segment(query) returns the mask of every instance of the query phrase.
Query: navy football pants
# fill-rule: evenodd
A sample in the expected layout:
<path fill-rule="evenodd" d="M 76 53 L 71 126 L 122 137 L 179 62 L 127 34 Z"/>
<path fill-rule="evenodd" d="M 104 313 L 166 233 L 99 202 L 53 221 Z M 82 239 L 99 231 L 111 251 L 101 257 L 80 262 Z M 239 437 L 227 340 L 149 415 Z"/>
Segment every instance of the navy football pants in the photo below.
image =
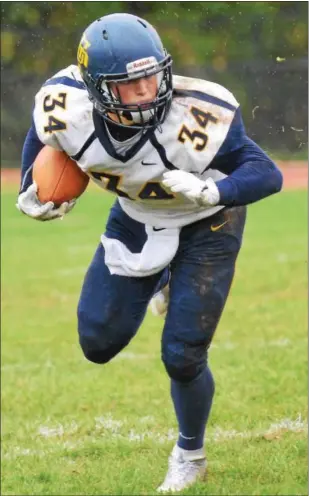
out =
<path fill-rule="evenodd" d="M 234 274 L 235 263 L 241 244 L 246 214 L 245 207 L 226 208 L 211 217 L 182 228 L 179 247 L 175 257 L 169 267 L 171 272 L 170 287 L 170 301 L 162 337 L 162 360 L 171 379 L 182 382 L 192 381 L 205 367 L 207 360 L 207 351 L 218 323 L 228 295 Z M 106 363 L 124 348 L 136 333 L 143 320 L 150 299 L 160 286 L 166 282 L 167 270 L 148 277 L 138 278 L 111 275 L 104 261 L 104 248 L 100 243 L 86 274 L 78 307 L 78 327 L 80 343 L 86 358 L 95 363 Z M 111 211 L 106 230 L 106 235 L 121 240 L 133 252 L 140 252 L 146 239 L 144 225 L 129 218 L 116 202 Z M 210 227 L 217 227 L 223 225 L 214 232 Z"/>

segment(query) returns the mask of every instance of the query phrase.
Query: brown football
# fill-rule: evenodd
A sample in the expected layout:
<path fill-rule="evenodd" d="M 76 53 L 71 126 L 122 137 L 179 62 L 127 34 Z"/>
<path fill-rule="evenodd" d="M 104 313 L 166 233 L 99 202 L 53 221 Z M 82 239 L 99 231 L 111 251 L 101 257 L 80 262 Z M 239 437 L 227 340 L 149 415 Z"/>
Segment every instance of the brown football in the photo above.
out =
<path fill-rule="evenodd" d="M 57 206 L 63 203 L 79 197 L 85 190 L 89 181 L 89 176 L 82 171 L 78 166 L 75 161 L 70 158 L 65 152 L 57 150 L 51 147 L 46 145 L 39 153 L 36 158 L 33 167 L 33 179 L 39 188 L 37 193 L 39 200 L 43 203 L 53 201 Z"/>

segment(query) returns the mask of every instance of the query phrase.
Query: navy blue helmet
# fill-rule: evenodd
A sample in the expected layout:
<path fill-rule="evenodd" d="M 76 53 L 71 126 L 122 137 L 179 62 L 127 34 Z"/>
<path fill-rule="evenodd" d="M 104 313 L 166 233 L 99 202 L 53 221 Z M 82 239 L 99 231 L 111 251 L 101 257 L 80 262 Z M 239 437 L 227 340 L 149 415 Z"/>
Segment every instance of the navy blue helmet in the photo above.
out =
<path fill-rule="evenodd" d="M 103 17 L 93 22 L 84 32 L 78 49 L 77 58 L 82 77 L 95 107 L 105 120 L 115 124 L 115 120 L 110 117 L 111 113 L 117 116 L 117 124 L 124 126 L 129 124 L 131 128 L 144 129 L 156 128 L 159 124 L 163 122 L 170 108 L 172 99 L 172 74 L 171 69 L 172 61 L 171 57 L 164 48 L 157 32 L 148 22 L 136 16 L 129 14 L 111 14 Z M 111 82 L 123 82 L 156 75 L 158 86 L 156 97 L 145 109 L 145 105 L 126 105 L 122 102 L 119 93 L 115 95 L 110 86 Z"/>

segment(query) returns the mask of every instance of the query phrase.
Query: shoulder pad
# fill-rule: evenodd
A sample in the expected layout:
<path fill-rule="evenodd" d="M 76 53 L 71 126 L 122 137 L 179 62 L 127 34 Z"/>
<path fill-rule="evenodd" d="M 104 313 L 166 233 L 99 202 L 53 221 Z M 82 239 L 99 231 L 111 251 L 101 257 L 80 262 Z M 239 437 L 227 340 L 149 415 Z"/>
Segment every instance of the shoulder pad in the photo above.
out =
<path fill-rule="evenodd" d="M 78 68 L 75 66 L 70 66 L 46 81 L 36 95 L 33 116 L 36 129 L 38 136 L 42 143 L 46 144 L 65 151 L 70 155 L 75 155 L 80 149 L 85 140 L 93 131 L 92 111 L 93 107 L 88 97 L 88 93 L 78 73 Z"/>
<path fill-rule="evenodd" d="M 219 105 L 220 104 L 220 100 L 234 108 L 235 111 L 239 107 L 239 103 L 231 92 L 224 87 L 216 83 L 200 79 L 179 76 L 175 75 L 173 78 L 174 87 L 175 91 L 175 96 L 190 96 L 199 98 L 203 100 L 203 93 L 205 96 L 205 98 L 213 99 L 214 104 L 216 99 Z M 201 92 L 201 95 L 197 94 Z"/>

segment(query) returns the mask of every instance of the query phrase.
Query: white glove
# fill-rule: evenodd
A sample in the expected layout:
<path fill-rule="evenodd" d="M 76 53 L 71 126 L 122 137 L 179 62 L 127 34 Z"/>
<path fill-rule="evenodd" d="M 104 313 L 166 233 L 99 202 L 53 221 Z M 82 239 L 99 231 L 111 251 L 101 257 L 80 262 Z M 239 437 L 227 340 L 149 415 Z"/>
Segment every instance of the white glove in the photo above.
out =
<path fill-rule="evenodd" d="M 57 218 L 62 218 L 66 214 L 73 208 L 76 203 L 75 199 L 69 202 L 65 202 L 61 204 L 58 208 L 54 208 L 54 204 L 52 201 L 42 204 L 39 200 L 37 196 L 37 185 L 35 182 L 29 186 L 27 190 L 19 195 L 16 206 L 20 211 L 29 216 L 37 220 L 43 221 L 56 219 Z"/>
<path fill-rule="evenodd" d="M 209 178 L 205 181 L 201 180 L 191 173 L 179 170 L 174 170 L 163 173 L 164 180 L 161 182 L 166 186 L 170 188 L 172 192 L 179 192 L 185 195 L 188 199 L 201 206 L 214 206 L 220 203 L 220 193 L 213 179 Z"/>

